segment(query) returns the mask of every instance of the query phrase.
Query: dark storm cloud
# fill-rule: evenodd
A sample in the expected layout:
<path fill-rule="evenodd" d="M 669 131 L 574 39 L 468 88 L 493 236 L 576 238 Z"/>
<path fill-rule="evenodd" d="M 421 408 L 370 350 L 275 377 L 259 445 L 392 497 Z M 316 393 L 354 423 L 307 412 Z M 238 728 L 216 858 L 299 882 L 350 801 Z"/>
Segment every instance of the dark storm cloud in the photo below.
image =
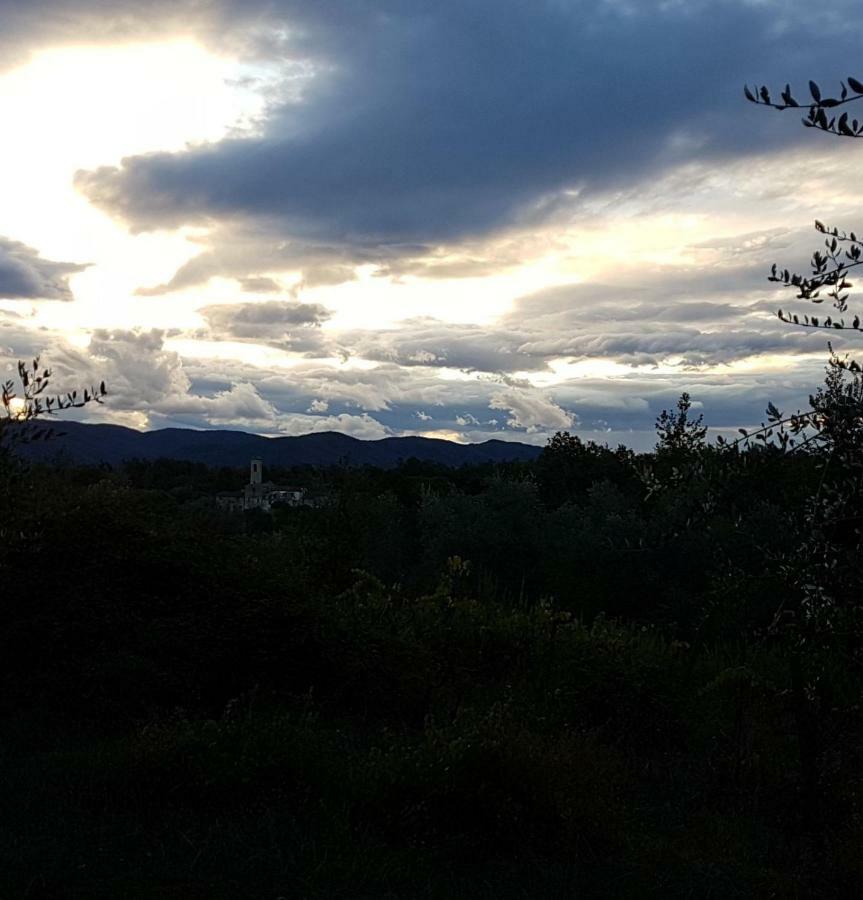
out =
<path fill-rule="evenodd" d="M 565 188 L 592 190 L 631 184 L 669 163 L 734 155 L 799 138 L 802 130 L 745 107 L 739 93 L 743 81 L 776 76 L 799 81 L 817 66 L 825 77 L 823 59 L 846 59 L 855 44 L 854 29 L 825 26 L 812 32 L 804 4 L 611 2 L 543 0 L 527 4 L 519 0 L 330 2 L 304 3 L 283 0 L 265 6 L 269 40 L 249 25 L 253 4 L 212 6 L 257 52 L 293 65 L 304 59 L 315 73 L 304 88 L 301 99 L 273 106 L 260 136 L 229 139 L 177 153 L 153 153 L 126 159 L 120 167 L 78 173 L 77 185 L 92 201 L 140 229 L 244 219 L 266 220 L 275 231 L 307 243 L 326 243 L 361 257 L 372 247 L 406 242 L 439 242 L 488 231 L 539 213 Z M 846 26 L 861 17 L 848 3 Z"/>
<path fill-rule="evenodd" d="M 22 243 L 0 236 L 0 299 L 53 300 L 68 301 L 74 299 L 68 283 L 69 275 L 85 270 L 86 266 L 72 263 L 50 261 L 40 257 L 38 251 Z"/>

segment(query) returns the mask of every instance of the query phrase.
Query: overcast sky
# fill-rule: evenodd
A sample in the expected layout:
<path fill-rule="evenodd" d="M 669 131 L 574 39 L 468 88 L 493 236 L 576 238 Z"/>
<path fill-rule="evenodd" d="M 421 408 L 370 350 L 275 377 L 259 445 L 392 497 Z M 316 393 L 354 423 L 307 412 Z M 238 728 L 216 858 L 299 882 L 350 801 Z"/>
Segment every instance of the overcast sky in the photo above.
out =
<path fill-rule="evenodd" d="M 757 0 L 287 0 L 106 2 L 102 0 L 0 0 L 0 366 L 41 353 L 59 388 L 105 379 L 111 395 L 105 406 L 80 417 L 139 427 L 228 427 L 275 435 L 337 430 L 365 438 L 417 433 L 473 442 L 491 437 L 544 443 L 556 430 L 647 449 L 657 414 L 687 389 L 716 433 L 758 422 L 769 399 L 782 408 L 800 405 L 821 379 L 827 350 L 824 333 L 793 331 L 774 314 L 794 301 L 765 281 L 771 263 L 801 268 L 818 245 L 814 217 L 850 229 L 863 227 L 858 145 L 800 127 L 798 116 L 756 108 L 742 99 L 743 82 L 804 87 L 810 77 L 833 89 L 859 58 L 863 6 L 838 1 L 816 14 L 811 3 Z"/>

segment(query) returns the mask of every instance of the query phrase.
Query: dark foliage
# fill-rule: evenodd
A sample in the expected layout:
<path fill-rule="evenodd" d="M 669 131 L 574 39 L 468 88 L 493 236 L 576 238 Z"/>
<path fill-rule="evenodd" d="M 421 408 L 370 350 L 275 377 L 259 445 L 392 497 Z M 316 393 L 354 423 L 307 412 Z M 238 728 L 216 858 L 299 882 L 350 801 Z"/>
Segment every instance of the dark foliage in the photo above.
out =
<path fill-rule="evenodd" d="M 827 500 L 833 479 L 856 477 L 851 460 L 859 437 L 855 374 L 839 367 L 812 400 L 826 438 L 790 455 L 769 441 L 708 447 L 686 404 L 660 419 L 660 451 L 640 456 L 558 435 L 535 462 L 452 469 L 411 460 L 392 470 L 333 467 L 276 473 L 315 492 L 319 505 L 262 512 L 256 521 L 218 510 L 212 494 L 241 483 L 246 473 L 172 461 L 134 462 L 118 469 L 33 466 L 6 476 L 0 570 L 4 590 L 0 633 L 3 889 L 12 897 L 217 897 L 851 896 L 859 883 L 863 777 L 860 650 L 854 615 L 859 595 L 856 537 L 824 518 L 821 550 L 812 549 L 812 497 Z M 808 624 L 788 631 L 787 612 Z M 806 586 L 823 587 L 817 607 Z"/>

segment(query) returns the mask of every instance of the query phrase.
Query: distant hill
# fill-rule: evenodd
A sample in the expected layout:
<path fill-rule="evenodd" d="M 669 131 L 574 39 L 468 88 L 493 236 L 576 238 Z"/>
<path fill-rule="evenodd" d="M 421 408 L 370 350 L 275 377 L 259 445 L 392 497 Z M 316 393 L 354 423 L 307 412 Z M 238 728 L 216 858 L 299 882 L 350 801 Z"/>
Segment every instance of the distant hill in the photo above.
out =
<path fill-rule="evenodd" d="M 203 463 L 213 466 L 245 466 L 253 456 L 272 466 L 333 465 L 342 462 L 355 466 L 370 465 L 388 469 L 411 457 L 455 467 L 468 464 L 536 459 L 542 448 L 522 443 L 494 440 L 473 444 L 460 444 L 444 440 L 419 437 L 395 437 L 376 440 L 362 440 L 335 432 L 321 432 L 298 436 L 269 438 L 238 431 L 220 430 L 201 431 L 173 428 L 143 432 L 117 425 L 57 421 L 50 424 L 54 435 L 49 441 L 21 445 L 21 454 L 29 459 L 47 461 L 62 459 L 81 464 L 119 464 L 125 460 L 169 458 Z"/>

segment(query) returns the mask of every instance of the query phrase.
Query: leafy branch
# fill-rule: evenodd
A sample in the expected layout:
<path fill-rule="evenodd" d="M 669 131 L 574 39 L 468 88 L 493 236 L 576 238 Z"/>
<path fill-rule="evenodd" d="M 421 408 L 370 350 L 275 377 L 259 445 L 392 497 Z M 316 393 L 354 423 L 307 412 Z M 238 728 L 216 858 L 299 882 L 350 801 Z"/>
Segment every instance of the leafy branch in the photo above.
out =
<path fill-rule="evenodd" d="M 841 358 L 828 342 L 829 354 L 826 384 L 809 397 L 810 409 L 785 415 L 771 401 L 766 408 L 766 420 L 756 429 L 750 430 L 739 428 L 740 437 L 731 442 L 718 435 L 717 442 L 720 447 L 731 449 L 740 445 L 751 446 L 755 440 L 765 445 L 774 441 L 784 452 L 795 453 L 816 445 L 832 447 L 849 445 L 849 437 L 856 447 L 856 438 L 863 430 L 863 368 L 854 360 L 846 356 Z"/>
<path fill-rule="evenodd" d="M 773 266 L 767 280 L 797 289 L 797 298 L 819 304 L 829 297 L 838 311 L 845 312 L 847 308 L 848 292 L 854 285 L 846 279 L 849 270 L 863 264 L 863 241 L 853 232 L 847 233 L 816 220 L 814 228 L 827 236 L 824 243 L 826 252 L 815 251 L 810 261 L 811 274 L 806 276 Z M 860 329 L 860 318 L 856 317 L 850 326 L 841 321 L 825 327 Z M 782 315 L 781 309 L 779 318 L 795 323 L 799 323 Z M 823 289 L 828 289 L 825 298 L 820 295 Z M 819 327 L 817 318 L 811 327 Z"/>
<path fill-rule="evenodd" d="M 780 94 L 781 101 L 774 100 L 767 86 L 744 87 L 744 95 L 750 102 L 778 110 L 808 108 L 807 115 L 801 120 L 805 127 L 813 128 L 842 137 L 857 138 L 863 137 L 863 122 L 855 118 L 849 119 L 848 112 L 843 112 L 837 117 L 828 113 L 828 111 L 863 99 L 863 83 L 850 75 L 845 81 L 840 82 L 840 92 L 838 97 L 828 97 L 823 95 L 818 84 L 813 81 L 809 82 L 811 101 L 799 102 L 793 97 L 789 83 Z"/>
<path fill-rule="evenodd" d="M 0 442 L 11 425 L 26 423 L 45 415 L 52 415 L 64 410 L 80 408 L 94 402 L 101 404 L 107 393 L 105 382 L 83 389 L 80 394 L 77 389 L 63 394 L 47 394 L 52 374 L 51 370 L 40 365 L 40 359 L 36 356 L 29 365 L 19 360 L 17 368 L 20 388 L 10 379 L 0 384 Z M 50 430 L 30 428 L 26 430 L 16 429 L 15 436 L 17 440 L 31 441 L 48 438 Z"/>
<path fill-rule="evenodd" d="M 797 297 L 818 304 L 829 298 L 839 312 L 847 312 L 848 291 L 853 286 L 847 279 L 847 272 L 863 263 L 863 243 L 854 232 L 847 233 L 816 220 L 815 229 L 826 236 L 825 252 L 817 251 L 812 255 L 810 275 L 801 275 L 773 265 L 769 280 L 797 289 Z M 824 96 L 816 81 L 809 81 L 810 100 L 803 105 L 795 99 L 787 83 L 778 100 L 774 100 L 767 86 L 744 87 L 744 95 L 752 103 L 780 110 L 808 106 L 808 115 L 802 120 L 805 127 L 813 127 L 836 136 L 855 138 L 863 137 L 863 121 L 849 118 L 848 112 L 843 111 L 838 117 L 826 112 L 863 99 L 863 82 L 851 76 L 840 83 L 839 96 Z M 781 321 L 797 326 L 819 329 L 863 331 L 859 315 L 849 323 L 842 319 L 799 316 L 779 309 L 778 316 Z M 826 297 L 821 296 L 821 291 L 826 291 Z"/>
<path fill-rule="evenodd" d="M 739 428 L 740 437 L 730 441 L 720 435 L 716 437 L 718 446 L 726 450 L 744 446 L 752 446 L 754 440 L 766 445 L 774 439 L 780 448 L 788 453 L 799 452 L 820 438 L 821 424 L 817 414 L 813 411 L 804 412 L 800 411 L 787 415 L 779 411 L 771 401 L 766 408 L 767 423 L 762 422 L 757 430 Z M 808 428 L 816 428 L 815 433 L 810 435 L 803 434 Z"/>

